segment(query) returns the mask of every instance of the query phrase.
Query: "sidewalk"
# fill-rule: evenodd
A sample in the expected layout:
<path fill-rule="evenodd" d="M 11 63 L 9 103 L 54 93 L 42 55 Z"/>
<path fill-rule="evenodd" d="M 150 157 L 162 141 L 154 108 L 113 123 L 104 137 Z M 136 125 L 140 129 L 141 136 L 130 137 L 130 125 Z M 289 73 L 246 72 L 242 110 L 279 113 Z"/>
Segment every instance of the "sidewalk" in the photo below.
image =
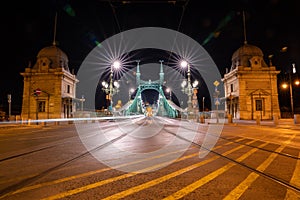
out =
<path fill-rule="evenodd" d="M 282 128 L 291 129 L 295 129 L 300 130 L 300 125 L 299 123 L 297 124 L 294 123 L 294 119 L 280 119 L 277 121 L 277 125 L 273 120 L 262 120 L 257 122 L 256 120 L 242 120 L 234 119 L 233 118 L 232 123 L 228 123 L 228 119 L 220 119 L 219 121 L 221 125 L 222 124 L 230 126 L 235 126 L 239 125 L 243 126 L 253 126 L 257 127 L 261 126 L 262 127 Z M 216 123 L 216 119 L 205 119 L 205 124 L 212 124 Z"/>
<path fill-rule="evenodd" d="M 226 122 L 228 121 L 226 120 L 225 124 L 230 125 L 244 125 L 261 126 L 276 127 L 280 128 L 295 129 L 300 130 L 300 124 L 296 124 L 294 123 L 294 119 L 279 119 L 277 124 L 275 124 L 273 120 L 263 120 L 258 123 L 256 120 L 241 120 L 233 119 L 233 123 L 231 124 Z"/>
<path fill-rule="evenodd" d="M 29 125 L 25 123 L 23 124 L 20 122 L 10 121 L 6 121 L 4 122 L 0 122 L 0 129 L 11 128 L 17 128 L 28 127 L 32 127 L 41 126 L 41 124 L 37 125 L 38 124 L 31 124 Z"/>

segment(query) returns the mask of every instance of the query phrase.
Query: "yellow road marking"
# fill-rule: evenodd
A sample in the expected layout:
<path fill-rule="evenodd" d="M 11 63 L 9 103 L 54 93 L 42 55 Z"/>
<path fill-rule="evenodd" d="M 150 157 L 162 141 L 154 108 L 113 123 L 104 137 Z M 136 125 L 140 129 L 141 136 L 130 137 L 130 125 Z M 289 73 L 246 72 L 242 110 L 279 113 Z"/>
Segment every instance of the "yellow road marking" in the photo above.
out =
<path fill-rule="evenodd" d="M 290 184 L 291 184 L 299 188 L 300 188 L 300 160 L 298 160 L 296 164 L 292 178 L 291 177 Z M 290 189 L 288 189 L 285 197 L 285 200 L 289 200 L 300 199 L 300 194 Z M 298 158 L 300 157 L 300 153 L 299 152 Z"/>
<path fill-rule="evenodd" d="M 228 170 L 235 165 L 237 165 L 234 163 L 230 163 L 209 174 L 195 182 L 187 186 L 173 194 L 165 198 L 164 199 L 164 200 L 168 200 L 179 199 L 192 192 L 198 188 L 202 186 L 215 178 Z M 257 151 L 259 149 L 252 149 L 235 160 L 239 162 L 241 162 L 242 161 Z M 269 143 L 265 143 L 260 145 L 259 148 L 266 146 Z"/>
<path fill-rule="evenodd" d="M 219 158 L 219 156 L 215 156 L 211 158 L 195 164 L 189 166 L 177 171 L 161 177 L 145 183 L 131 188 L 127 190 L 120 192 L 106 198 L 102 199 L 103 200 L 112 200 L 119 199 L 124 197 L 142 190 L 147 188 L 158 184 L 172 178 L 182 174 L 186 172 L 190 171 L 198 167 L 202 166 Z"/>
<path fill-rule="evenodd" d="M 259 176 L 257 173 L 253 172 L 250 175 L 234 189 L 222 200 L 232 200 L 239 199 L 242 195 L 248 188 Z M 263 162 L 263 163 L 256 168 L 259 171 L 264 171 L 274 160 L 278 155 L 279 154 L 273 153 Z M 274 152 L 281 152 L 291 141 L 296 135 L 294 134 L 285 143 L 285 145 L 283 145 L 277 148 Z"/>
<path fill-rule="evenodd" d="M 106 168 L 94 171 L 93 171 L 86 173 L 68 177 L 49 182 L 46 182 L 22 188 L 11 193 L 8 193 L 0 197 L 0 199 L 7 196 L 27 191 L 35 189 L 42 187 L 60 183 L 72 180 L 83 177 L 92 175 L 113 169 L 111 168 Z M 178 152 L 173 152 L 145 159 L 129 163 L 121 164 L 123 165 L 114 166 L 114 168 L 122 167 L 125 166 L 145 161 L 145 160 L 149 160 L 165 156 L 171 154 L 176 153 L 181 151 L 176 151 Z M 117 176 L 116 179 L 112 178 L 114 180 L 110 181 L 107 181 L 107 183 L 105 179 L 103 182 L 102 180 L 100 185 L 98 186 L 94 184 L 92 184 L 91 188 L 87 188 L 86 190 L 96 187 L 98 187 L 101 185 L 118 180 L 119 180 Z M 183 157 L 173 162 L 178 162 L 184 159 L 188 159 L 188 158 L 196 156 L 198 153 L 196 153 L 185 157 Z M 226 155 L 241 148 L 240 146 L 235 149 L 233 149 L 224 153 L 224 156 L 226 153 Z M 221 148 L 226 145 L 232 144 L 234 142 L 229 142 L 225 144 L 224 145 L 213 148 L 215 150 Z M 84 191 L 85 190 L 79 190 L 79 191 L 75 189 L 74 194 Z M 131 174 L 135 175 L 142 172 L 137 172 Z M 246 144 L 250 144 L 254 142 L 256 141 L 251 141 Z M 123 176 L 119 178 L 126 178 L 125 174 Z M 243 139 L 238 139 L 235 141 L 239 141 Z M 69 194 L 65 196 L 69 196 L 73 194 Z M 159 166 L 154 166 L 155 169 Z M 57 199 L 55 197 L 51 199 Z M 59 197 L 57 198 L 61 198 L 63 197 Z M 129 177 L 133 175 L 128 176 Z"/>
<path fill-rule="evenodd" d="M 119 199 L 137 192 L 150 187 L 158 184 L 168 180 L 182 174 L 187 172 L 216 160 L 220 156 L 215 156 L 211 158 L 189 166 L 169 174 L 158 178 L 140 185 L 136 186 L 124 191 L 120 192 L 108 197 L 103 199 L 104 200 L 106 200 Z M 227 155 L 242 148 L 242 146 L 239 146 L 226 152 L 222 155 Z M 254 142 L 256 141 L 251 141 L 247 143 L 249 144 Z"/>
<path fill-rule="evenodd" d="M 124 174 L 116 177 L 111 178 L 98 182 L 91 184 L 78 188 L 71 190 L 55 195 L 42 199 L 43 200 L 52 200 L 62 198 L 85 191 L 91 189 L 119 180 L 126 178 L 131 177 L 140 173 L 159 168 L 170 162 L 165 162 L 160 164 L 159 164 L 131 173 Z M 195 153 L 190 155 L 182 157 L 174 161 L 174 162 L 178 162 L 189 158 L 197 156 L 198 153 Z M 215 156 L 216 158 L 219 156 Z"/>
<path fill-rule="evenodd" d="M 31 190 L 36 189 L 47 186 L 73 180 L 75 179 L 93 175 L 99 173 L 100 173 L 116 168 L 122 167 L 141 162 L 147 161 L 149 160 L 158 158 L 172 154 L 180 152 L 181 151 L 177 151 L 175 152 L 171 152 L 169 153 L 156 156 L 145 159 L 139 160 L 134 162 L 128 163 L 123 164 L 115 166 L 112 168 L 106 168 L 89 172 L 73 176 L 70 176 L 62 179 L 58 179 L 50 182 L 46 182 L 26 187 L 20 189 L 4 195 L 0 197 L 0 199 L 7 196 L 12 195 L 23 192 Z M 225 144 L 224 145 L 215 147 L 214 149 L 218 149 L 221 148 L 226 145 L 232 144 L 234 142 L 229 142 Z M 35 174 L 30 176 L 31 177 L 35 176 Z M 238 141 L 242 139 L 239 139 L 235 141 Z M 190 148 L 195 148 L 193 147 L 192 147 Z"/>
<path fill-rule="evenodd" d="M 0 199 L 9 195 L 11 195 L 27 191 L 35 189 L 42 187 L 60 183 L 76 179 L 76 178 L 80 178 L 93 175 L 99 173 L 101 173 L 110 170 L 114 168 L 105 168 L 93 171 L 92 171 L 85 173 L 60 179 L 55 180 L 50 182 L 46 182 L 22 188 L 11 193 L 8 193 L 0 197 Z M 143 159 L 136 161 L 119 165 L 113 167 L 117 168 L 126 166 L 142 162 L 158 158 L 166 156 L 172 154 L 177 153 L 184 150 L 179 150 L 181 151 L 177 151 L 159 155 L 158 156 L 154 156 L 149 158 Z"/>

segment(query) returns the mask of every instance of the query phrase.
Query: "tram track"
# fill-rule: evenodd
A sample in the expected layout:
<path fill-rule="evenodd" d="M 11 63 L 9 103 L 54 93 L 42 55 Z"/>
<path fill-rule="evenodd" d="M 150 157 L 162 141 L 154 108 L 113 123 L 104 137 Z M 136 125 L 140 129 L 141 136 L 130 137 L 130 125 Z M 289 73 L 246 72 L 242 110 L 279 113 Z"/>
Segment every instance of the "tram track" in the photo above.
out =
<path fill-rule="evenodd" d="M 79 138 L 77 137 L 79 136 L 73 136 L 69 137 L 66 137 L 62 139 L 58 140 L 60 141 L 55 141 L 55 144 L 53 145 L 52 146 L 53 142 L 45 143 L 42 145 L 45 146 L 34 150 L 27 151 L 25 152 L 13 155 L 2 158 L 0 158 L 0 163 L 6 161 L 24 156 L 25 156 L 36 153 L 42 151 L 47 150 L 51 148 L 54 148 L 58 146 L 63 145 L 70 142 L 70 140 Z M 110 129 L 114 129 L 115 127 L 119 125 L 113 124 L 109 124 L 107 125 L 101 126 L 101 129 L 106 131 Z M 92 137 L 96 134 L 91 134 L 92 135 L 88 135 L 84 136 L 87 137 L 85 138 Z M 88 130 L 85 131 L 89 132 Z M 97 134 L 99 133 L 95 133 Z M 84 139 L 83 137 L 82 139 Z"/>
<path fill-rule="evenodd" d="M 32 177 L 23 180 L 0 191 L 0 199 L 19 189 L 20 188 L 25 187 L 34 181 L 41 178 L 54 171 L 58 170 L 64 166 L 82 158 L 91 153 L 96 152 L 120 140 L 128 135 L 130 131 L 122 134 L 112 139 L 107 142 L 96 147 L 90 150 L 85 152 L 57 165 L 46 170 Z M 240 162 L 227 156 L 221 154 L 214 150 L 208 148 L 203 145 L 193 141 L 191 141 L 183 137 L 177 135 L 175 132 L 168 129 L 169 124 L 164 124 L 164 128 L 162 130 L 186 142 L 192 143 L 195 147 L 203 149 L 210 152 L 219 157 L 244 168 L 250 171 L 259 175 L 282 185 L 285 187 L 297 192 L 300 192 L 300 188 L 297 187 L 284 180 L 277 177 L 271 174 L 269 174 L 254 168 L 242 162 Z M 255 148 L 263 151 L 267 149 L 254 146 L 255 145 L 245 144 L 236 140 L 234 140 L 222 137 L 218 137 L 226 141 L 237 144 L 247 146 L 251 148 Z M 139 126 L 147 126 L 149 123 L 149 118 L 145 118 L 145 120 L 141 120 L 135 123 Z M 269 149 L 268 153 L 274 153 L 278 155 L 285 156 L 280 154 L 279 152 L 271 151 Z M 196 131 L 184 127 L 180 127 L 190 131 Z M 204 134 L 210 134 L 206 133 L 197 131 L 197 133 Z M 110 128 L 116 127 L 118 124 L 113 125 Z M 170 127 L 177 127 L 174 125 L 170 125 Z M 292 158 L 291 156 L 287 158 Z M 153 122 L 156 123 L 158 122 Z"/>
<path fill-rule="evenodd" d="M 208 133 L 201 131 L 198 130 L 197 133 L 201 133 L 201 134 L 210 136 L 215 137 L 219 139 L 222 139 L 226 141 L 231 142 L 242 145 L 247 146 L 252 148 L 256 148 L 263 151 L 271 153 L 275 153 L 279 155 L 294 159 L 299 160 L 300 160 L 300 157 L 286 153 L 282 152 L 278 152 L 270 150 L 271 149 L 266 149 L 261 147 L 255 146 L 251 144 L 242 143 L 242 142 L 234 140 L 220 136 L 217 136 L 213 134 Z M 195 131 L 194 129 L 190 129 L 186 127 L 182 126 L 180 127 L 182 128 L 191 131 Z M 179 126 L 173 125 L 168 125 L 166 126 L 173 127 L 177 127 Z M 243 138 L 246 139 L 251 139 L 249 138 Z M 239 137 L 242 138 L 244 137 Z"/>
<path fill-rule="evenodd" d="M 55 171 L 66 165 L 78 160 L 90 154 L 106 147 L 120 140 L 132 132 L 130 131 L 123 133 L 120 135 L 92 149 L 86 151 L 66 161 L 47 169 L 42 172 L 35 175 L 22 180 L 15 184 L 9 186 L 1 190 L 0 191 L 0 199 L 8 195 L 12 192 L 28 185 L 34 181 L 35 181 L 45 176 L 50 173 Z M 66 142 L 42 148 L 32 151 L 27 152 L 20 154 L 1 159 L 0 163 L 12 159 L 17 158 L 35 153 L 39 152 L 56 147 L 63 144 L 68 142 L 67 140 Z M 111 129 L 114 127 L 118 126 L 118 124 L 114 124 L 108 127 Z M 145 121 L 141 123 L 137 123 L 141 126 L 147 123 L 147 121 Z M 71 138 L 66 138 L 69 139 Z"/>
<path fill-rule="evenodd" d="M 164 129 L 165 131 L 172 135 L 192 144 L 197 147 L 203 149 L 212 153 L 220 157 L 221 158 L 226 160 L 237 165 L 247 169 L 248 170 L 266 178 L 281 185 L 282 185 L 287 188 L 297 192 L 300 192 L 300 188 L 296 186 L 289 183 L 289 181 L 284 180 L 274 175 L 266 173 L 250 166 L 242 162 L 240 162 L 234 159 L 227 156 L 223 155 L 212 149 L 208 148 L 201 144 L 199 144 L 193 141 L 191 141 L 165 128 Z M 299 159 L 298 157 L 296 158 L 287 154 L 281 153 L 280 152 L 272 151 L 262 148 L 248 144 L 246 144 L 228 139 L 220 137 L 220 138 L 230 142 L 235 143 L 257 149 L 259 150 L 268 152 L 272 154 L 275 154 L 283 156 L 294 159 Z"/>

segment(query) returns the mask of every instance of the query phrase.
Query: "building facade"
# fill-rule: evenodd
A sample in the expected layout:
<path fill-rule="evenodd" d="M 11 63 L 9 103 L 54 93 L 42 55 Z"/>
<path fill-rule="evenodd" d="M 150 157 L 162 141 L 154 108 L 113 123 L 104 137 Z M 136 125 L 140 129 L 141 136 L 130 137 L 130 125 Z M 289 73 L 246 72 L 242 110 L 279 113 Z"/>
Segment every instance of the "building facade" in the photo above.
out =
<path fill-rule="evenodd" d="M 224 76 L 223 81 L 225 89 L 225 109 L 226 113 L 231 115 L 234 119 L 240 119 L 251 120 L 259 118 L 262 119 L 272 119 L 275 117 L 280 117 L 280 112 L 278 99 L 277 76 L 280 72 L 276 70 L 275 66 L 269 66 L 264 62 L 262 50 L 256 46 L 245 43 L 245 44 L 235 51 L 232 56 L 232 63 L 231 68 Z"/>
<path fill-rule="evenodd" d="M 32 66 L 25 68 L 25 72 L 20 73 L 24 79 L 23 95 L 21 117 L 23 120 L 34 119 L 68 118 L 72 117 L 74 112 L 76 111 L 76 105 L 79 99 L 76 99 L 76 84 L 78 81 L 75 75 L 70 72 L 68 65 L 68 57 L 62 50 L 55 45 L 43 48 L 38 52 L 36 63 Z"/>

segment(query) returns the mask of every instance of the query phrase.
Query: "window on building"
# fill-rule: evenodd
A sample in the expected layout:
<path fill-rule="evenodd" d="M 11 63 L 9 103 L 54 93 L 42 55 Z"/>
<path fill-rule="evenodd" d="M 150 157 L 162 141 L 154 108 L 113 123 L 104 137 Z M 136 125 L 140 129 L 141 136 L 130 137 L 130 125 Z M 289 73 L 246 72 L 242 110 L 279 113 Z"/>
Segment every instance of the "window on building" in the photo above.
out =
<path fill-rule="evenodd" d="M 262 111 L 263 110 L 263 106 L 262 101 L 263 100 L 260 99 L 256 100 L 256 111 Z"/>
<path fill-rule="evenodd" d="M 38 112 L 45 112 L 46 102 L 44 101 L 38 101 Z"/>
<path fill-rule="evenodd" d="M 67 93 L 70 93 L 70 85 L 67 85 Z"/>
<path fill-rule="evenodd" d="M 230 87 L 230 92 L 234 92 L 233 91 L 234 87 L 233 89 L 233 84 L 231 84 Z"/>

